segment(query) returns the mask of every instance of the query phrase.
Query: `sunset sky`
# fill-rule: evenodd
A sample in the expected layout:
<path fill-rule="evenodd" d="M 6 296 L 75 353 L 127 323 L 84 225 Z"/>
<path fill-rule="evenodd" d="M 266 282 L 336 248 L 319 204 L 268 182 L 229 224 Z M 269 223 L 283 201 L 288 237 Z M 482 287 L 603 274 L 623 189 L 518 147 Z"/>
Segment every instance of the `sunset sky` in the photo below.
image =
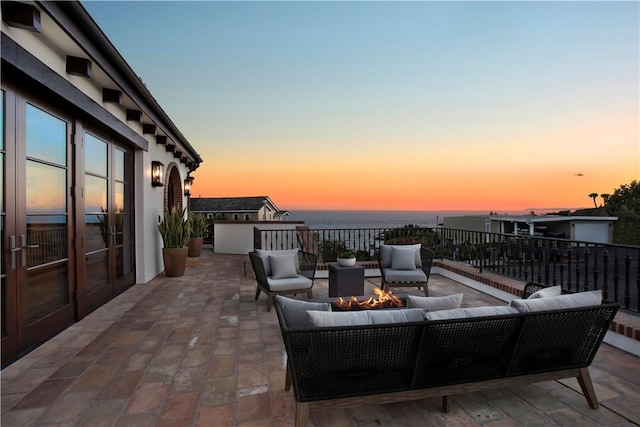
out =
<path fill-rule="evenodd" d="M 171 2 L 91 1 L 82 3 L 205 162 L 194 173 L 193 197 L 269 196 L 280 209 L 499 210 L 594 207 L 589 193 L 607 193 L 640 178 L 640 11 L 638 2 L 363 2 Z"/>

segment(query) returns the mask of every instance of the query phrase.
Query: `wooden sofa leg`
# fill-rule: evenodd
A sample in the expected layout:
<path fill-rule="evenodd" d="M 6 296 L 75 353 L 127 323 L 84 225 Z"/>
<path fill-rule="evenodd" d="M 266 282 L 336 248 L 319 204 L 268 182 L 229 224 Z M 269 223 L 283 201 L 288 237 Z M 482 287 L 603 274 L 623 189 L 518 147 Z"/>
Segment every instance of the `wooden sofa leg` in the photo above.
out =
<path fill-rule="evenodd" d="M 308 421 L 309 411 L 309 406 L 307 402 L 296 402 L 295 419 L 295 427 L 306 427 Z"/>
<path fill-rule="evenodd" d="M 424 292 L 425 297 L 428 297 L 429 296 L 428 287 L 426 283 L 424 286 L 423 284 Z"/>
<path fill-rule="evenodd" d="M 442 396 L 442 406 L 443 412 L 448 413 L 449 413 L 450 409 L 449 401 L 448 396 Z"/>
<path fill-rule="evenodd" d="M 599 405 L 590 375 L 588 368 L 581 368 L 579 374 L 577 378 L 582 391 L 589 405 L 592 409 L 598 409 Z"/>
<path fill-rule="evenodd" d="M 269 312 L 270 311 L 273 304 L 274 299 L 272 294 L 270 293 L 268 294 L 267 307 L 267 312 Z"/>
<path fill-rule="evenodd" d="M 257 300 L 261 292 L 261 290 L 260 286 L 257 286 L 257 288 L 255 296 L 255 300 Z"/>

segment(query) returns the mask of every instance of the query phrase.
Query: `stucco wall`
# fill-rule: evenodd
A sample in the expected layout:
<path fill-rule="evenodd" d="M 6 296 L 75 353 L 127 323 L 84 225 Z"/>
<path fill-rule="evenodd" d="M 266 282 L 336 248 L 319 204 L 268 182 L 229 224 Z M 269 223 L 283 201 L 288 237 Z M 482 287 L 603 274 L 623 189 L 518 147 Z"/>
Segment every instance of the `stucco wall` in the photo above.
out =
<path fill-rule="evenodd" d="M 215 238 L 214 248 L 215 252 L 231 254 L 246 254 L 253 250 L 254 238 L 254 227 L 264 230 L 291 230 L 290 235 L 294 237 L 297 223 L 293 222 L 281 222 L 267 223 L 260 221 L 252 222 L 248 221 L 242 222 L 238 221 L 234 222 L 231 221 L 227 222 L 214 222 L 214 240 Z"/>

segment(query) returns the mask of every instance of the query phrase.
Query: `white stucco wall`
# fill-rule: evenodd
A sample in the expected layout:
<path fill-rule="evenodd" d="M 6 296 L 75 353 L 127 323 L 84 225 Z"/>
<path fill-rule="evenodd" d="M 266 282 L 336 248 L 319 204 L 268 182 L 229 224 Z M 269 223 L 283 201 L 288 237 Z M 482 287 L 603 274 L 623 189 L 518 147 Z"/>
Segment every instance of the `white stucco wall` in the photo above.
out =
<path fill-rule="evenodd" d="M 138 151 L 136 158 L 136 192 L 139 196 L 136 200 L 136 252 L 137 266 L 136 270 L 138 283 L 146 283 L 164 271 L 162 256 L 162 239 L 157 229 L 157 225 L 164 214 L 164 196 L 167 189 L 168 176 L 167 172 L 170 165 L 174 165 L 179 168 L 181 186 L 188 173 L 185 165 L 175 161 L 173 154 L 166 152 L 164 145 L 156 145 L 155 140 L 150 142 L 148 152 Z M 163 164 L 165 187 L 151 187 L 151 161 L 159 161 Z M 187 206 L 187 199 L 181 191 L 183 208 Z"/>
<path fill-rule="evenodd" d="M 253 250 L 254 236 L 254 227 L 265 230 L 292 230 L 292 236 L 295 236 L 296 223 L 279 222 L 271 224 L 267 224 L 258 222 L 233 222 L 218 222 L 214 223 L 215 252 L 219 253 L 236 254 L 247 254 Z"/>

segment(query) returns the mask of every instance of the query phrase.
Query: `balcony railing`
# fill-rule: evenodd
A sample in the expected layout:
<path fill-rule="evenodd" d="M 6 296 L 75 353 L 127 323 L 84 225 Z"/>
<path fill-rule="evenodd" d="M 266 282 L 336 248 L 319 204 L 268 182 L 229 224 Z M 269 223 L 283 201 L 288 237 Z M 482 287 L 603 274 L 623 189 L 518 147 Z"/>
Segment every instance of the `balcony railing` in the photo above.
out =
<path fill-rule="evenodd" d="M 533 281 L 550 285 L 561 285 L 563 289 L 570 291 L 602 290 L 604 299 L 620 303 L 623 308 L 637 313 L 640 309 L 640 247 L 579 241 L 556 238 L 482 232 L 444 228 L 430 229 L 420 227 L 344 229 L 313 229 L 306 227 L 299 227 L 295 230 L 290 229 L 262 230 L 254 227 L 254 248 L 269 249 L 284 249 L 299 248 L 317 254 L 321 262 L 335 261 L 338 254 L 348 248 L 356 253 L 359 261 L 375 260 L 375 250 L 382 243 L 408 243 L 421 242 L 435 251 L 438 257 L 474 265 L 481 271 L 486 270 L 525 281 Z"/>

